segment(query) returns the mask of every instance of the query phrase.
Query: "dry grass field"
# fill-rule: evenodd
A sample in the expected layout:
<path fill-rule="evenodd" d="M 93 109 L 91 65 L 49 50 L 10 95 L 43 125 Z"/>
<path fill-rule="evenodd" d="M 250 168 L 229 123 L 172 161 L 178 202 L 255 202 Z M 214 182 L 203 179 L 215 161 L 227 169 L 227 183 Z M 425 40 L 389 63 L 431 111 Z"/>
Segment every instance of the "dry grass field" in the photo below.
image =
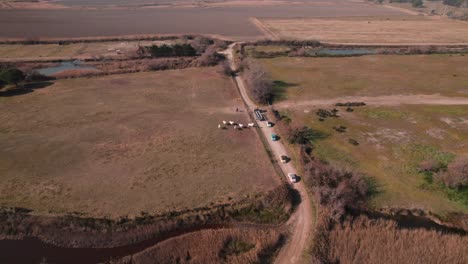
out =
<path fill-rule="evenodd" d="M 316 40 L 329 43 L 348 43 L 371 44 L 441 44 L 468 43 L 468 22 L 454 20 L 443 18 L 433 18 L 418 16 L 382 16 L 378 17 L 351 17 L 329 18 L 276 18 L 272 19 L 266 18 L 260 20 L 268 30 L 278 38 L 283 39 L 303 39 Z"/>
<path fill-rule="evenodd" d="M 268 70 L 274 80 L 281 81 L 284 85 L 278 85 L 279 100 L 285 99 L 289 102 L 301 102 L 314 99 L 329 99 L 347 96 L 365 96 L 369 97 L 407 94 L 422 94 L 426 95 L 439 94 L 443 96 L 460 97 L 468 97 L 468 75 L 464 73 L 468 65 L 468 57 L 461 55 L 374 55 L 357 57 L 335 58 L 289 58 L 283 57 L 259 60 Z"/>
<path fill-rule="evenodd" d="M 163 242 L 131 257 L 133 263 L 143 264 L 144 263 L 154 263 L 154 260 L 160 260 L 160 264 L 167 263 L 201 263 L 263 263 L 266 254 L 275 249 L 280 237 L 280 232 L 275 229 L 221 229 L 219 230 L 206 230 L 192 233 L 170 239 Z"/>
<path fill-rule="evenodd" d="M 243 197 L 270 190 L 278 185 L 279 181 L 254 130 L 247 129 L 240 131 L 217 129 L 218 124 L 223 120 L 248 121 L 246 112 L 235 112 L 242 104 L 230 79 L 221 76 L 214 67 L 149 73 L 143 73 L 56 81 L 53 85 L 22 95 L 0 97 L 0 205 L 30 208 L 37 213 L 64 213 L 76 211 L 91 216 L 107 216 L 136 215 L 143 211 L 152 213 L 191 208 L 224 202 L 231 202 Z"/>
<path fill-rule="evenodd" d="M 344 108 L 340 108 L 339 118 L 328 118 L 321 122 L 315 112 L 321 107 L 313 107 L 305 111 L 283 109 L 283 112 L 293 120 L 293 124 L 306 125 L 327 135 L 325 139 L 315 141 L 314 155 L 328 162 L 335 167 L 342 168 L 362 173 L 375 181 L 377 195 L 373 196 L 370 202 L 371 206 L 377 208 L 389 207 L 418 208 L 429 210 L 442 215 L 448 212 L 468 212 L 468 192 L 461 193 L 453 192 L 436 184 L 428 184 L 423 173 L 419 173 L 419 165 L 422 161 L 433 159 L 443 163 L 451 162 L 457 157 L 468 156 L 468 106 L 401 105 L 396 107 L 382 106 L 366 106 L 354 108 L 354 112 L 346 112 Z M 333 127 L 346 126 L 346 132 L 342 133 L 336 132 Z M 356 146 L 349 143 L 349 138 L 357 141 L 360 145 Z"/>
<path fill-rule="evenodd" d="M 456 55 L 409 55 L 405 56 L 387 55 L 368 55 L 370 56 L 339 58 L 287 58 L 259 59 L 269 72 L 276 85 L 277 100 L 273 107 L 278 109 L 291 118 L 294 125 L 301 126 L 305 125 L 329 135 L 326 139 L 315 142 L 315 155 L 337 167 L 346 168 L 360 172 L 375 180 L 379 193 L 371 199 L 371 206 L 378 208 L 387 207 L 422 208 L 442 214 L 452 211 L 468 212 L 468 192 L 453 192 L 436 184 L 428 184 L 424 177 L 418 170 L 420 162 L 427 159 L 434 159 L 447 163 L 460 156 L 468 156 L 467 146 L 468 142 L 468 79 L 463 70 L 468 67 L 466 56 Z M 339 118 L 327 118 L 324 122 L 319 121 L 316 112 L 319 108 L 332 109 L 337 102 L 347 102 L 350 98 L 366 102 L 367 106 L 355 107 L 353 112 L 346 112 L 345 107 L 340 108 Z M 338 133 L 333 127 L 346 126 L 346 132 Z M 354 146 L 348 142 L 350 138 L 358 141 L 359 145 Z M 462 105 L 456 105 L 459 101 Z"/>
<path fill-rule="evenodd" d="M 121 41 L 119 42 L 104 42 L 82 43 L 74 43 L 65 45 L 53 44 L 22 45 L 20 44 L 6 44 L 0 45 L 0 60 L 17 60 L 66 59 L 89 59 L 102 57 L 111 58 L 123 58 L 135 53 L 139 46 L 161 45 L 163 43 L 170 43 L 174 41 Z"/>
<path fill-rule="evenodd" d="M 432 230 L 418 229 L 402 229 L 398 228 L 395 222 L 387 220 L 371 220 L 364 217 L 360 217 L 352 222 L 348 221 L 343 225 L 332 230 L 330 237 L 330 259 L 339 260 L 339 263 L 387 263 L 391 264 L 396 263 L 452 263 L 460 264 L 468 262 L 468 256 L 466 252 L 467 237 L 454 234 L 446 234 Z"/>

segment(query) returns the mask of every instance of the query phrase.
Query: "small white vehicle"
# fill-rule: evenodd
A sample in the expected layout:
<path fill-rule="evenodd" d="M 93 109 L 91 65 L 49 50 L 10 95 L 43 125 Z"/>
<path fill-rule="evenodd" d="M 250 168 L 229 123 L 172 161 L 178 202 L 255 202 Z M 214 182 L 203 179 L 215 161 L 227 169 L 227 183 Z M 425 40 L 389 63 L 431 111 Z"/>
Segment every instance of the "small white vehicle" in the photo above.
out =
<path fill-rule="evenodd" d="M 282 163 L 287 163 L 289 159 L 288 157 L 284 155 L 280 155 L 281 164 Z"/>
<path fill-rule="evenodd" d="M 273 123 L 269 121 L 267 121 L 267 127 L 272 127 L 273 125 Z"/>
<path fill-rule="evenodd" d="M 291 183 L 296 183 L 298 179 L 297 180 L 297 175 L 293 173 L 288 173 L 288 178 Z"/>

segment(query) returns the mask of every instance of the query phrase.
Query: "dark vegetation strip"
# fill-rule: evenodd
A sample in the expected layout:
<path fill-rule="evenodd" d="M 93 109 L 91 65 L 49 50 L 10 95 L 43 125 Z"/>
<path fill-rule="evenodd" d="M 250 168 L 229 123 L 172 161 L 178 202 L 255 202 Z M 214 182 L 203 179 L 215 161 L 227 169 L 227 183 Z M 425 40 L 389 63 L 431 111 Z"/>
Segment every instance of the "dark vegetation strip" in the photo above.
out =
<path fill-rule="evenodd" d="M 461 54 L 468 53 L 468 45 L 394 45 L 367 45 L 363 44 L 359 45 L 351 44 L 333 44 L 321 43 L 317 41 L 275 41 L 265 41 L 250 43 L 246 43 L 242 44 L 242 50 L 244 55 L 249 55 L 255 58 L 271 58 L 288 56 L 289 57 L 347 57 L 371 55 L 406 55 L 429 54 Z M 290 48 L 289 50 L 268 52 L 252 50 L 247 54 L 245 47 L 266 46 L 286 46 Z M 321 52 L 321 49 L 325 49 L 346 51 L 351 51 L 348 54 L 329 54 L 326 52 Z M 367 50 L 370 52 L 354 53 L 352 51 L 359 51 L 360 50 L 364 51 Z"/>
<path fill-rule="evenodd" d="M 93 42 L 100 43 L 106 42 L 127 41 L 153 41 L 174 40 L 183 37 L 192 38 L 196 36 L 192 35 L 188 35 L 178 36 L 171 35 L 169 36 L 136 36 L 124 37 L 90 38 L 82 38 L 60 39 L 49 39 L 51 40 L 37 38 L 37 39 L 32 38 L 23 40 L 0 40 L 0 44 L 19 44 L 26 45 L 49 44 L 54 44 L 63 45 L 79 43 L 95 43 Z"/>

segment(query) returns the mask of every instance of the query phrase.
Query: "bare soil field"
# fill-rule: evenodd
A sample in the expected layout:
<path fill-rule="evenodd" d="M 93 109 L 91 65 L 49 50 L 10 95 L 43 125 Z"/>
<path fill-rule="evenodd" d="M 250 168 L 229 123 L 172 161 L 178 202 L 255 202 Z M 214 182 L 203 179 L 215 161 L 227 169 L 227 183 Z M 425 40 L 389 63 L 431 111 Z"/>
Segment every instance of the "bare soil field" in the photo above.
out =
<path fill-rule="evenodd" d="M 204 68 L 160 72 L 121 75 L 84 79 L 63 80 L 36 86 L 32 93 L 0 96 L 0 176 L 0 205 L 30 208 L 37 213 L 58 213 L 79 212 L 89 216 L 107 216 L 112 217 L 137 215 L 142 211 L 153 213 L 207 206 L 214 204 L 233 201 L 270 190 L 279 184 L 279 178 L 275 173 L 255 131 L 247 129 L 242 131 L 224 130 L 216 128 L 223 119 L 247 123 L 248 119 L 245 112 L 235 112 L 236 107 L 241 107 L 241 103 L 231 81 L 217 73 L 217 68 Z"/>
<path fill-rule="evenodd" d="M 0 38 L 55 38 L 108 36 L 150 34 L 172 34 L 179 33 L 223 35 L 233 39 L 249 40 L 263 38 L 262 32 L 251 23 L 250 18 L 255 17 L 292 18 L 301 17 L 310 17 L 369 16 L 401 15 L 401 12 L 374 5 L 363 3 L 340 2 L 334 3 L 320 2 L 320 4 L 289 5 L 247 6 L 189 7 L 134 8 L 122 9 L 97 9 L 93 10 L 79 9 L 41 10 L 0 10 L 0 27 L 2 31 Z"/>
<path fill-rule="evenodd" d="M 378 17 L 356 17 L 322 18 L 267 19 L 259 19 L 269 31 L 276 37 L 282 39 L 297 39 L 316 40 L 329 43 L 377 44 L 455 44 L 468 43 L 468 22 L 461 21 L 438 17 L 408 16 L 382 16 Z"/>
<path fill-rule="evenodd" d="M 468 97 L 468 77 L 464 71 L 468 66 L 468 58 L 463 54 L 455 55 L 372 55 L 356 57 L 336 58 L 310 58 L 300 57 L 294 58 L 282 57 L 259 60 L 268 70 L 273 80 L 277 81 L 277 101 L 289 104 L 296 104 L 306 103 L 310 100 L 315 101 L 322 99 L 327 99 L 329 104 L 336 97 L 335 103 L 345 97 L 374 97 L 416 95 L 438 95 L 448 97 Z M 414 102 L 417 103 L 417 96 Z"/>

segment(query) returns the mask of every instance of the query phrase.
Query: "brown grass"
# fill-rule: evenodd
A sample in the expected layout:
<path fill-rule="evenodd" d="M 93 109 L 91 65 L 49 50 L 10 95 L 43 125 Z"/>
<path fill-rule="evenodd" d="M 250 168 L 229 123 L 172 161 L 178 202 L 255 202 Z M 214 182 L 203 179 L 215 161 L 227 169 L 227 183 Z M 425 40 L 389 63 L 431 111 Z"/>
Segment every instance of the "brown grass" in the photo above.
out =
<path fill-rule="evenodd" d="M 234 201 L 272 189 L 280 183 L 254 130 L 246 129 L 239 131 L 217 129 L 222 120 L 232 120 L 247 124 L 248 118 L 245 112 L 235 112 L 236 107 L 242 107 L 238 95 L 229 78 L 220 76 L 216 68 L 204 68 L 148 73 L 117 75 L 96 78 L 61 80 L 48 87 L 37 89 L 27 94 L 0 98 L 0 205 L 30 208 L 37 213 L 64 213 L 76 211 L 92 216 L 105 216 L 116 217 L 124 215 L 134 216 L 143 211 L 153 214 L 158 212 L 175 211 Z"/>
<path fill-rule="evenodd" d="M 338 18 L 270 19 L 262 19 L 264 26 L 275 38 L 286 39 L 312 39 L 324 42 L 335 43 L 383 44 L 443 44 L 468 43 L 468 22 L 458 21 L 442 18 L 432 18 L 413 16 L 399 16 L 397 17 L 362 17 Z"/>
<path fill-rule="evenodd" d="M 362 216 L 352 222 L 347 220 L 342 226 L 335 227 L 330 233 L 330 258 L 333 260 L 339 260 L 339 263 L 440 263 L 468 263 L 468 255 L 466 250 L 466 246 L 468 242 L 468 237 L 455 234 L 444 234 L 436 231 L 423 229 L 399 229 L 394 221 L 381 219 L 377 220 L 371 220 Z"/>
<path fill-rule="evenodd" d="M 132 256 L 132 263 L 155 263 L 155 261 L 162 264 L 165 263 L 223 263 L 259 263 L 265 253 L 273 251 L 281 237 L 280 231 L 273 229 L 233 229 L 206 230 L 188 234 L 165 241 L 153 247 Z M 222 252 L 229 240 L 242 242 L 254 246 L 253 248 L 242 253 L 229 255 L 224 258 Z"/>

